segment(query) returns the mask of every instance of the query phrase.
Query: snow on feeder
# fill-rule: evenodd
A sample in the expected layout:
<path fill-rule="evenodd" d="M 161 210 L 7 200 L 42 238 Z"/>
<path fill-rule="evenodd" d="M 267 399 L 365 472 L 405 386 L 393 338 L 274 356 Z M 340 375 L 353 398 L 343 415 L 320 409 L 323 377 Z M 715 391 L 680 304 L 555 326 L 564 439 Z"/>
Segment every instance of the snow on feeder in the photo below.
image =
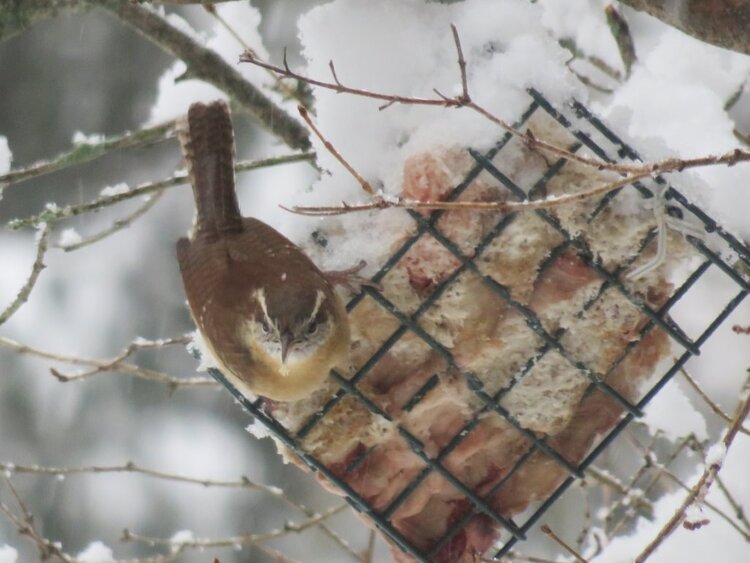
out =
<path fill-rule="evenodd" d="M 495 209 L 403 210 L 410 218 L 398 234 L 389 233 L 390 245 L 372 280 L 382 287 L 364 287 L 347 305 L 353 335 L 349 370 L 333 371 L 325 386 L 308 398 L 288 403 L 243 397 L 216 369 L 211 372 L 273 436 L 284 458 L 314 472 L 324 488 L 343 496 L 389 539 L 396 561 L 470 562 L 483 553 L 500 558 L 531 529 L 548 507 L 568 488 L 686 362 L 742 301 L 750 288 L 750 251 L 660 176 L 635 181 L 599 196 L 532 210 Z M 414 201 L 520 202 L 586 193 L 603 184 L 616 182 L 622 175 L 534 149 L 537 138 L 574 153 L 592 154 L 606 162 L 640 162 L 639 155 L 578 102 L 554 108 L 540 92 L 529 90 L 528 106 L 512 126 L 534 134 L 526 139 L 506 133 L 489 151 L 442 145 L 406 159 L 400 197 Z M 718 314 L 704 317 L 702 330 L 691 337 L 673 318 L 693 286 L 711 270 L 727 277 L 737 291 Z M 308 251 L 336 235 L 320 229 Z"/>

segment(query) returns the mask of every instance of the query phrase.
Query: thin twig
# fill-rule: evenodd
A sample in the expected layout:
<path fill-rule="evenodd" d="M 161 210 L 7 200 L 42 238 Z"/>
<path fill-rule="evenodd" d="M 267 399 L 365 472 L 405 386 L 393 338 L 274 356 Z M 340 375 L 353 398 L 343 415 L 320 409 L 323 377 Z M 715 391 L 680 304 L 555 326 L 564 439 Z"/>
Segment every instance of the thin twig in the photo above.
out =
<path fill-rule="evenodd" d="M 728 423 L 732 423 L 732 418 L 722 410 L 720 406 L 713 401 L 701 388 L 697 383 L 690 375 L 684 367 L 680 368 L 680 372 L 693 389 L 706 403 L 714 413 Z M 747 429 L 744 425 L 739 427 L 739 432 L 750 436 L 750 429 Z"/>
<path fill-rule="evenodd" d="M 540 149 L 600 170 L 610 170 L 622 173 L 632 173 L 642 167 L 608 162 L 594 158 L 590 158 L 572 153 L 566 149 L 542 141 L 512 126 L 472 100 L 468 91 L 465 60 L 462 66 L 463 55 L 457 29 L 452 24 L 453 37 L 459 57 L 459 69 L 462 86 L 466 83 L 466 90 L 454 97 L 448 97 L 437 92 L 435 98 L 427 98 L 389 94 L 346 86 L 336 77 L 334 82 L 321 81 L 298 73 L 291 70 L 285 59 L 283 67 L 261 61 L 254 52 L 247 51 L 240 56 L 240 62 L 245 62 L 272 70 L 282 76 L 303 81 L 309 84 L 342 93 L 388 102 L 380 108 L 384 109 L 394 104 L 421 105 L 454 108 L 467 107 L 480 114 L 503 129 L 520 138 L 530 149 Z"/>
<path fill-rule="evenodd" d="M 49 207 L 39 214 L 21 219 L 14 219 L 7 224 L 10 229 L 18 229 L 33 226 L 43 222 L 51 223 L 101 209 L 117 203 L 141 196 L 159 192 L 165 189 L 180 185 L 186 185 L 190 182 L 188 175 L 180 171 L 167 179 L 151 183 L 146 183 L 126 191 L 112 195 L 101 196 L 92 201 L 81 204 L 62 207 L 53 206 Z M 265 167 L 304 161 L 314 160 L 315 152 L 300 153 L 256 160 L 243 161 L 236 164 L 235 169 L 237 173 Z"/>
<path fill-rule="evenodd" d="M 18 293 L 15 298 L 0 315 L 0 325 L 4 324 L 11 316 L 15 314 L 22 305 L 27 301 L 34 286 L 41 272 L 45 267 L 43 262 L 48 246 L 48 240 L 51 230 L 51 225 L 44 222 L 38 235 L 36 257 L 32 267 L 31 272 L 27 280 Z"/>
<path fill-rule="evenodd" d="M 558 560 L 553 560 L 525 555 L 515 551 L 509 552 L 508 557 L 511 563 L 558 563 Z M 482 563 L 496 563 L 497 559 L 479 558 Z M 503 562 L 507 561 L 504 558 Z"/>
<path fill-rule="evenodd" d="M 172 390 L 183 387 L 214 387 L 218 385 L 211 377 L 192 377 L 186 378 L 172 376 L 163 372 L 138 366 L 121 360 L 117 362 L 117 358 L 105 360 L 89 359 L 46 352 L 14 341 L 4 337 L 0 337 L 0 345 L 22 354 L 26 354 L 58 362 L 93 368 L 92 370 L 76 375 L 66 375 L 52 368 L 51 372 L 60 382 L 66 382 L 84 379 L 91 376 L 111 372 L 118 372 L 147 380 L 161 383 L 166 385 Z"/>
<path fill-rule="evenodd" d="M 99 360 L 100 364 L 93 369 L 89 371 L 73 375 L 64 374 L 54 368 L 50 370 L 56 378 L 62 382 L 68 382 L 86 378 L 101 373 L 115 370 L 128 358 L 134 353 L 141 350 L 150 349 L 157 349 L 176 344 L 182 345 L 186 345 L 192 341 L 192 337 L 187 336 L 177 338 L 163 339 L 152 341 L 139 339 L 129 344 L 121 354 L 109 360 Z"/>
<path fill-rule="evenodd" d="M 466 64 L 457 28 L 454 24 L 451 24 L 451 29 L 458 58 L 458 63 L 462 87 L 462 93 L 456 101 L 467 103 L 471 101 L 468 88 L 468 82 L 467 77 Z"/>
<path fill-rule="evenodd" d="M 625 71 L 626 80 L 630 75 L 632 66 L 636 60 L 636 54 L 633 39 L 627 22 L 619 12 L 611 4 L 605 7 L 605 15 L 609 29 L 616 43 Z"/>
<path fill-rule="evenodd" d="M 289 558 L 279 551 L 273 548 L 266 546 L 261 543 L 258 543 L 253 545 L 254 548 L 260 551 L 265 554 L 268 558 L 277 563 L 300 563 Z"/>
<path fill-rule="evenodd" d="M 0 184 L 9 186 L 34 178 L 62 170 L 68 167 L 89 162 L 118 150 L 136 147 L 149 146 L 174 137 L 175 133 L 175 119 L 164 123 L 95 142 L 84 141 L 75 143 L 71 150 L 48 161 L 41 161 L 26 167 L 13 170 L 4 175 L 0 175 Z"/>
<path fill-rule="evenodd" d="M 63 551 L 57 542 L 53 542 L 42 536 L 35 528 L 33 516 L 26 505 L 21 498 L 10 480 L 7 476 L 3 475 L 3 479 L 13 498 L 20 512 L 20 516 L 14 513 L 7 505 L 0 503 L 0 510 L 16 528 L 19 534 L 27 537 L 38 547 L 40 559 L 43 561 L 53 557 L 65 563 L 75 563 L 75 559 Z"/>
<path fill-rule="evenodd" d="M 189 5 L 203 5 L 203 6 L 221 3 L 235 2 L 238 0 L 159 0 L 158 3 L 161 4 L 167 4 L 188 6 Z M 135 0 L 142 3 L 149 0 Z"/>
<path fill-rule="evenodd" d="M 0 503 L 0 511 L 16 528 L 19 535 L 28 537 L 38 548 L 40 556 L 40 560 L 44 561 L 53 558 L 66 563 L 84 563 L 84 561 L 65 552 L 58 542 L 54 542 L 45 537 L 36 530 L 33 516 L 13 486 L 11 481 L 4 475 L 4 480 L 21 512 L 20 516 L 15 514 L 7 505 Z M 119 560 L 119 563 L 169 563 L 177 559 L 182 550 L 176 549 L 169 554 L 133 559 Z"/>
<path fill-rule="evenodd" d="M 700 502 L 707 508 L 713 511 L 718 516 L 726 522 L 740 534 L 746 542 L 750 542 L 750 533 L 742 529 L 737 523 L 732 520 L 731 516 L 719 508 L 719 507 L 707 500 L 704 499 Z M 666 477 L 672 482 L 684 490 L 688 492 L 691 490 L 688 485 L 673 473 L 666 468 L 665 468 L 658 465 L 653 467 L 663 476 Z"/>
<path fill-rule="evenodd" d="M 650 445 L 646 447 L 641 446 L 639 442 L 627 432 L 626 436 L 631 438 L 630 442 L 644 457 L 646 462 L 641 469 L 654 469 L 656 474 L 650 483 L 641 493 L 645 495 L 652 489 L 661 478 L 666 477 L 674 484 L 689 492 L 691 488 L 672 472 L 669 467 L 677 458 L 684 448 L 688 446 L 702 452 L 705 456 L 705 449 L 692 433 L 684 438 L 666 460 L 664 464 L 658 463 L 653 454 L 653 442 L 660 433 L 656 432 Z M 702 504 L 722 518 L 740 533 L 746 541 L 750 541 L 750 535 L 740 528 L 730 515 L 706 499 L 702 499 Z M 635 488 L 636 480 L 633 480 L 631 488 Z M 619 528 L 619 526 L 612 531 L 613 536 Z"/>
<path fill-rule="evenodd" d="M 244 476 L 237 480 L 221 480 L 206 478 L 191 477 L 147 468 L 132 462 L 116 465 L 96 465 L 77 467 L 54 467 L 34 465 L 24 465 L 0 462 L 0 472 L 15 474 L 26 474 L 57 477 L 96 474 L 131 473 L 138 474 L 157 479 L 174 482 L 198 485 L 207 488 L 245 489 L 265 493 L 290 506 L 305 513 L 309 510 L 288 498 L 280 488 L 257 483 Z"/>
<path fill-rule="evenodd" d="M 738 521 L 742 523 L 748 533 L 750 534 L 750 522 L 745 515 L 743 507 L 739 504 L 721 478 L 720 475 L 716 475 L 716 481 L 717 485 L 722 492 L 734 511 L 734 514 Z"/>
<path fill-rule="evenodd" d="M 670 158 L 656 163 L 630 165 L 607 162 L 599 159 L 582 156 L 536 138 L 530 131 L 523 132 L 515 128 L 472 100 L 468 90 L 465 62 L 459 36 L 455 26 L 451 26 L 458 56 L 458 63 L 462 86 L 462 93 L 452 99 L 437 92 L 437 98 L 422 98 L 387 94 L 346 86 L 340 81 L 331 63 L 334 82 L 321 81 L 292 71 L 285 59 L 283 68 L 257 59 L 255 53 L 246 51 L 239 60 L 272 70 L 282 76 L 293 78 L 340 93 L 344 93 L 386 101 L 386 107 L 396 103 L 450 107 L 467 107 L 521 139 L 531 149 L 539 149 L 599 170 L 608 170 L 626 175 L 623 178 L 583 192 L 554 196 L 539 200 L 523 202 L 418 202 L 397 197 L 383 198 L 379 197 L 369 203 L 351 204 L 345 202 L 338 206 L 323 206 L 317 207 L 295 206 L 290 211 L 304 215 L 332 215 L 377 209 L 400 208 L 432 210 L 471 209 L 475 210 L 516 211 L 554 207 L 580 201 L 608 193 L 641 179 L 671 172 L 680 172 L 688 168 L 715 165 L 731 165 L 750 160 L 750 152 L 737 149 L 724 154 L 687 159 Z M 360 177 L 328 142 L 327 147 L 347 169 L 362 183 Z"/>
<path fill-rule="evenodd" d="M 382 93 L 346 86 L 339 80 L 332 62 L 330 66 L 335 82 L 321 81 L 302 75 L 291 70 L 285 58 L 283 67 L 260 61 L 254 52 L 246 51 L 239 60 L 271 70 L 282 76 L 293 78 L 321 87 L 344 93 L 386 101 L 384 108 L 396 103 L 450 107 L 467 107 L 520 138 L 529 148 L 540 149 L 600 170 L 609 170 L 627 175 L 623 179 L 583 192 L 548 198 L 531 202 L 416 202 L 397 198 L 378 198 L 371 202 L 362 204 L 343 203 L 339 206 L 313 207 L 292 207 L 291 211 L 305 215 L 332 215 L 377 209 L 394 208 L 425 209 L 489 209 L 499 211 L 513 211 L 553 207 L 605 194 L 643 178 L 693 167 L 721 164 L 731 165 L 750 159 L 750 152 L 737 149 L 723 155 L 688 159 L 668 159 L 655 164 L 627 165 L 607 162 L 574 154 L 566 149 L 539 140 L 529 131 L 525 133 L 516 129 L 472 100 L 469 93 L 465 61 L 457 29 L 451 25 L 458 58 L 458 63 L 463 93 L 451 99 L 437 92 L 437 98 L 408 97 Z M 360 178 L 337 151 L 325 141 L 327 147 L 347 169 L 363 184 Z"/>
<path fill-rule="evenodd" d="M 302 81 L 311 85 L 333 90 L 339 93 L 345 93 L 374 99 L 389 102 L 389 104 L 400 103 L 414 105 L 423 105 L 449 107 L 458 107 L 451 99 L 436 98 L 424 98 L 387 94 L 346 86 L 336 79 L 334 83 L 318 80 L 292 71 L 288 64 L 285 55 L 282 67 L 260 60 L 254 52 L 246 51 L 240 55 L 239 61 L 268 69 L 282 76 Z"/>
<path fill-rule="evenodd" d="M 650 516 L 653 514 L 653 504 L 645 496 L 636 496 L 634 497 L 630 495 L 630 488 L 610 474 L 597 468 L 593 465 L 586 468 L 586 474 L 602 485 L 608 487 L 622 496 L 628 498 L 638 509 L 643 515 Z"/>
<path fill-rule="evenodd" d="M 71 252 L 100 241 L 130 226 L 135 221 L 147 213 L 150 209 L 154 207 L 164 194 L 164 191 L 159 191 L 151 196 L 147 197 L 146 201 L 132 213 L 116 221 L 109 227 L 95 234 L 85 238 L 75 243 L 67 244 L 56 244 L 55 247 L 61 249 L 66 252 Z"/>
<path fill-rule="evenodd" d="M 308 135 L 304 127 L 247 80 L 217 53 L 198 43 L 187 34 L 173 26 L 156 13 L 133 3 L 119 0 L 92 0 L 90 4 L 102 7 L 116 15 L 119 19 L 133 27 L 161 48 L 183 61 L 187 67 L 187 72 L 190 77 L 206 81 L 223 91 L 228 95 L 270 132 L 278 137 L 291 148 L 306 150 L 310 147 Z"/>
<path fill-rule="evenodd" d="M 579 486 L 583 503 L 583 510 L 581 531 L 576 538 L 576 548 L 578 552 L 582 552 L 584 549 L 586 540 L 591 533 L 592 521 L 591 506 L 588 483 L 585 479 L 580 481 Z"/>
<path fill-rule="evenodd" d="M 143 467 L 133 462 L 117 465 L 107 465 L 103 466 L 95 465 L 79 467 L 48 467 L 35 465 L 31 466 L 0 462 L 0 472 L 8 474 L 29 474 L 55 477 L 96 474 L 131 473 L 166 481 L 197 485 L 208 488 L 245 489 L 264 493 L 300 512 L 309 518 L 317 516 L 316 512 L 290 498 L 278 487 L 256 483 L 244 475 L 238 480 L 223 480 L 193 477 L 186 476 Z M 344 550 L 357 559 L 362 560 L 337 533 L 321 523 L 321 530 Z"/>
<path fill-rule="evenodd" d="M 571 62 L 577 59 L 583 60 L 591 65 L 608 77 L 617 82 L 622 82 L 622 74 L 599 57 L 588 55 L 579 49 L 574 39 L 568 37 L 558 39 L 558 44 L 563 48 L 571 52 L 572 58 L 566 62 L 566 66 L 571 70 Z M 579 76 L 579 79 L 583 78 Z"/>
<path fill-rule="evenodd" d="M 689 492 L 691 488 L 668 468 L 674 462 L 685 447 L 692 443 L 701 451 L 706 452 L 693 434 L 686 436 L 669 456 L 663 464 L 658 463 L 653 453 L 653 443 L 660 433 L 656 432 L 649 446 L 643 446 L 629 433 L 625 434 L 629 441 L 643 456 L 646 462 L 639 470 L 637 476 L 642 475 L 647 469 L 653 469 L 656 473 L 649 483 L 640 493 L 644 496 L 650 492 L 661 479 L 665 477 L 682 489 Z M 701 502 L 709 509 L 735 529 L 746 541 L 750 541 L 750 535 L 735 522 L 730 515 L 713 503 L 705 499 Z M 609 532 L 610 537 L 615 535 L 625 520 L 621 519 Z M 635 489 L 638 476 L 632 480 L 630 489 Z"/>
<path fill-rule="evenodd" d="M 642 179 L 656 175 L 698 167 L 716 165 L 733 165 L 739 162 L 750 161 L 750 152 L 736 150 L 720 155 L 712 155 L 690 159 L 669 159 L 639 167 L 639 171 L 618 180 L 601 185 L 586 191 L 551 196 L 537 200 L 527 201 L 472 201 L 426 202 L 411 200 L 395 196 L 380 198 L 367 203 L 351 204 L 343 201 L 339 206 L 296 206 L 288 209 L 296 214 L 316 216 L 327 216 L 381 209 L 398 208 L 420 210 L 454 210 L 458 209 L 487 210 L 502 212 L 514 212 L 553 208 L 583 201 L 594 197 L 601 196 Z"/>
<path fill-rule="evenodd" d="M 363 557 L 363 563 L 374 563 L 374 555 L 376 536 L 375 530 L 371 529 L 369 531 L 367 545 Z"/>
<path fill-rule="evenodd" d="M 203 4 L 204 10 L 210 14 L 237 42 L 245 51 L 254 51 L 236 30 L 219 12 L 216 6 L 211 3 Z M 266 73 L 274 82 L 273 89 L 277 91 L 286 99 L 294 99 L 303 104 L 310 103 L 310 100 L 304 98 L 303 93 L 296 88 L 288 86 L 277 74 L 265 68 Z"/>
<path fill-rule="evenodd" d="M 647 560 L 662 543 L 670 536 L 680 523 L 684 521 L 686 511 L 694 502 L 702 500 L 706 495 L 710 487 L 723 464 L 724 456 L 714 460 L 710 460 L 698 482 L 693 486 L 682 504 L 653 540 L 646 547 L 636 559 L 636 563 L 641 563 Z M 750 413 L 750 393 L 746 393 L 745 398 L 739 406 L 725 435 L 720 442 L 726 453 L 730 447 L 740 429 L 741 424 Z"/>
<path fill-rule="evenodd" d="M 184 548 L 199 549 L 240 546 L 250 546 L 295 533 L 300 533 L 323 522 L 333 516 L 350 507 L 344 503 L 336 506 L 312 517 L 298 524 L 288 523 L 283 527 L 265 533 L 253 534 L 244 534 L 223 538 L 198 539 L 190 541 L 182 541 L 176 542 L 172 539 L 140 535 L 127 530 L 123 530 L 122 541 L 134 541 L 154 546 L 158 545 L 171 547 L 179 545 Z"/>
<path fill-rule="evenodd" d="M 549 526 L 545 524 L 540 527 L 541 531 L 556 543 L 562 547 L 566 551 L 572 555 L 579 563 L 588 563 L 577 551 L 565 542 L 558 536 L 555 534 Z"/>
<path fill-rule="evenodd" d="M 333 144 L 329 142 L 312 120 L 306 108 L 302 105 L 298 105 L 298 111 L 300 115 L 306 123 L 324 145 L 327 150 L 335 157 L 358 182 L 365 192 L 372 196 L 376 196 L 375 191 L 368 181 L 363 178 L 335 148 Z"/>

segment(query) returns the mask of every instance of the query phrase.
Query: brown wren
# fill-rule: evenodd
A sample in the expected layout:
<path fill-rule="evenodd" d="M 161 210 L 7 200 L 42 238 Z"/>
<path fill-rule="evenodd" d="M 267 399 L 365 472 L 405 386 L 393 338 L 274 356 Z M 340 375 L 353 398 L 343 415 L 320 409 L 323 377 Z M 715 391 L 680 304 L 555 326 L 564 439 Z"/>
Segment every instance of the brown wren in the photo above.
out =
<path fill-rule="evenodd" d="M 189 173 L 197 209 L 197 219 L 190 237 L 177 242 L 177 256 L 192 317 L 224 375 L 245 395 L 250 393 L 281 401 L 302 399 L 321 386 L 332 368 L 345 363 L 349 350 L 350 338 L 347 314 L 339 297 L 324 274 L 295 244 L 271 227 L 257 219 L 241 216 L 235 190 L 233 132 L 229 110 L 223 101 L 208 104 L 196 103 L 190 106 L 187 116 L 178 127 L 178 136 Z"/>

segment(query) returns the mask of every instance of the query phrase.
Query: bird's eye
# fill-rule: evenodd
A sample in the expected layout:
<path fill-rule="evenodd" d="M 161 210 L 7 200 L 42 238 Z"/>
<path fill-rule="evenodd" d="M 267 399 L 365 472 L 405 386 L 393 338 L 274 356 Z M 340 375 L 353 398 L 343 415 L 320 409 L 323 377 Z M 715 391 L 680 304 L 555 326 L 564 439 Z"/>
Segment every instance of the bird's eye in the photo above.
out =
<path fill-rule="evenodd" d="M 261 324 L 261 328 L 263 332 L 263 333 L 268 334 L 270 331 L 270 327 L 267 321 L 263 320 Z"/>
<path fill-rule="evenodd" d="M 307 334 L 309 335 L 313 335 L 318 331 L 319 323 L 318 323 L 314 321 L 308 325 L 307 330 Z"/>

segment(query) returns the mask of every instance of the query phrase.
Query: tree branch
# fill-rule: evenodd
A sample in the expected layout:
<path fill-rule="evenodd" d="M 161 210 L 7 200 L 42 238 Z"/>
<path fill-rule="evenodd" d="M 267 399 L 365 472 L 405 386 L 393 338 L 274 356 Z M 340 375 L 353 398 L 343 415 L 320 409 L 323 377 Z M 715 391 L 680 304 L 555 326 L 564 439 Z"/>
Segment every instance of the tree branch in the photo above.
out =
<path fill-rule="evenodd" d="M 209 548 L 243 546 L 250 546 L 295 533 L 299 533 L 312 527 L 317 526 L 326 520 L 348 508 L 348 504 L 344 503 L 333 507 L 322 513 L 317 514 L 298 524 L 288 522 L 282 527 L 265 533 L 251 534 L 243 534 L 231 537 L 221 538 L 198 539 L 185 541 L 168 538 L 153 537 L 136 534 L 127 529 L 123 531 L 122 541 L 134 541 L 154 546 L 159 545 L 167 547 L 171 549 L 180 548 L 204 549 Z"/>
<path fill-rule="evenodd" d="M 76 142 L 70 151 L 59 155 L 51 160 L 38 162 L 26 167 L 13 170 L 4 175 L 0 175 L 0 185 L 11 185 L 58 171 L 71 166 L 88 162 L 110 153 L 116 150 L 141 146 L 147 146 L 157 143 L 175 136 L 175 121 L 173 120 L 155 126 L 124 134 L 97 142 Z"/>
<path fill-rule="evenodd" d="M 240 61 L 271 70 L 282 76 L 296 79 L 329 90 L 383 101 L 382 110 L 396 103 L 470 109 L 519 138 L 531 149 L 537 149 L 600 170 L 607 170 L 621 174 L 622 178 L 587 191 L 563 195 L 532 201 L 508 202 L 427 202 L 407 200 L 399 197 L 388 197 L 377 195 L 368 203 L 351 204 L 344 202 L 337 206 L 303 207 L 284 208 L 299 214 L 324 216 L 378 209 L 399 208 L 430 210 L 472 209 L 508 212 L 555 207 L 569 203 L 573 203 L 606 194 L 641 179 L 670 172 L 680 172 L 687 168 L 722 164 L 730 166 L 745 161 L 750 161 L 750 152 L 737 149 L 721 155 L 712 155 L 690 159 L 671 158 L 656 163 L 634 164 L 614 163 L 573 153 L 566 149 L 536 138 L 530 129 L 525 132 L 520 131 L 472 100 L 468 86 L 466 65 L 457 28 L 453 24 L 451 28 L 458 58 L 458 67 L 463 91 L 455 97 L 448 97 L 435 90 L 436 98 L 410 97 L 371 91 L 344 85 L 338 77 L 333 63 L 329 63 L 333 81 L 318 80 L 292 71 L 284 57 L 283 68 L 260 60 L 253 52 L 247 51 L 240 57 Z M 310 124 L 332 153 L 360 183 L 366 192 L 371 193 L 371 189 L 336 150 L 331 148 L 325 138 Z"/>
<path fill-rule="evenodd" d="M 300 123 L 275 104 L 216 53 L 199 44 L 186 34 L 174 27 L 154 12 L 128 1 L 102 0 L 91 4 L 106 9 L 160 47 L 186 63 L 190 77 L 208 82 L 226 93 L 263 126 L 289 146 L 296 149 L 309 149 L 310 143 L 307 132 Z"/>
<path fill-rule="evenodd" d="M 750 54 L 750 0 L 620 0 L 620 2 L 637 10 L 645 12 L 671 26 L 704 42 L 742 53 Z"/>
<path fill-rule="evenodd" d="M 28 346 L 0 336 L 0 345 L 20 354 L 26 354 L 53 361 L 73 365 L 92 368 L 82 373 L 73 375 L 66 375 L 53 368 L 49 370 L 60 382 L 67 382 L 84 379 L 95 375 L 114 372 L 122 373 L 150 381 L 162 383 L 173 389 L 181 387 L 212 387 L 219 385 L 211 377 L 175 377 L 163 372 L 143 367 L 124 361 L 128 354 L 129 347 L 126 353 L 114 358 L 104 360 L 83 358 L 52 353 Z M 169 342 L 181 342 L 181 340 L 175 339 Z"/>
<path fill-rule="evenodd" d="M 50 224 L 44 223 L 38 235 L 36 257 L 29 277 L 13 301 L 0 315 L 0 325 L 4 324 L 28 299 L 33 288 L 41 272 L 45 266 L 43 262 L 48 246 L 48 240 L 51 229 Z"/>
<path fill-rule="evenodd" d="M 123 201 L 161 191 L 168 188 L 189 183 L 189 176 L 181 172 L 161 181 L 144 184 L 132 189 L 111 195 L 105 195 L 86 203 L 61 207 L 50 205 L 41 213 L 28 217 L 9 221 L 8 227 L 14 230 L 37 225 L 44 222 L 52 224 L 58 221 L 101 209 Z M 286 155 L 256 160 L 238 162 L 235 166 L 235 171 L 239 173 L 260 168 L 315 159 L 315 152 L 305 152 L 297 154 Z"/>
<path fill-rule="evenodd" d="M 656 550 L 673 532 L 685 519 L 685 514 L 688 508 L 695 502 L 704 498 L 722 466 L 724 461 L 724 457 L 738 433 L 743 421 L 750 415 L 750 393 L 746 393 L 744 399 L 737 409 L 731 425 L 728 429 L 720 443 L 715 446 L 723 448 L 725 454 L 714 459 L 707 459 L 707 465 L 702 475 L 698 481 L 692 488 L 682 504 L 661 530 L 656 537 L 641 553 L 635 561 L 641 563 L 650 557 Z"/>
<path fill-rule="evenodd" d="M 79 10 L 83 7 L 80 0 L 0 0 L 0 41 L 6 40 L 24 31 L 38 22 L 49 17 L 54 17 L 61 13 Z"/>

